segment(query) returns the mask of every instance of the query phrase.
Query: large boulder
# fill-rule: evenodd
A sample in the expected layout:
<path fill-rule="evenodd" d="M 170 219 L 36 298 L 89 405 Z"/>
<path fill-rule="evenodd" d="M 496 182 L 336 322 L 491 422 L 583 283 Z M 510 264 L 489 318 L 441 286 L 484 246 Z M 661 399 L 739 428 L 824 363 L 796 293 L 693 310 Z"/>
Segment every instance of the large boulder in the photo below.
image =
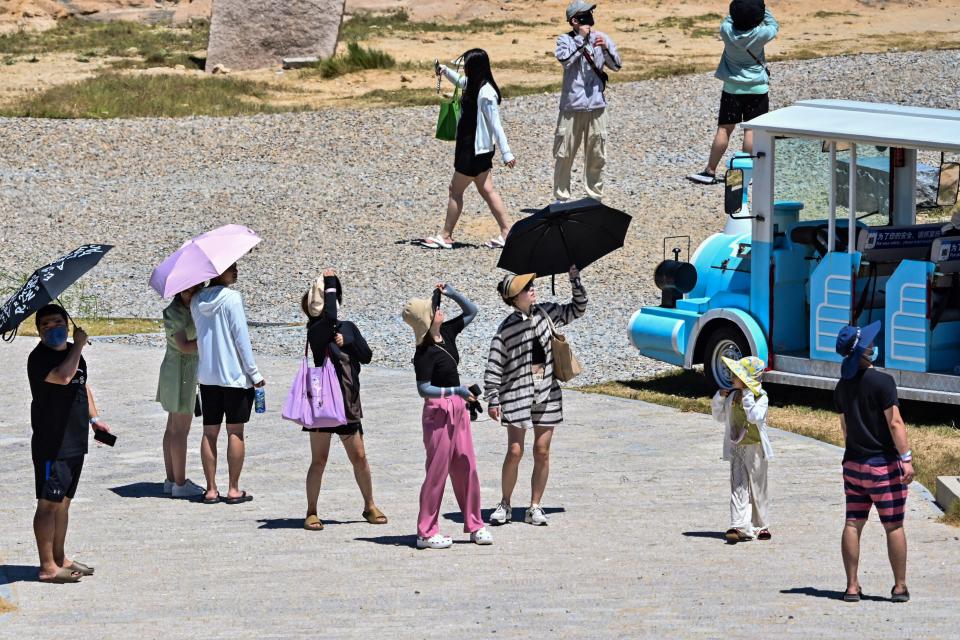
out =
<path fill-rule="evenodd" d="M 323 59 L 332 56 L 335 52 L 345 4 L 345 0 L 214 0 L 206 67 L 209 71 L 220 64 L 233 70 L 256 69 L 281 65 L 283 57 L 315 56 Z"/>

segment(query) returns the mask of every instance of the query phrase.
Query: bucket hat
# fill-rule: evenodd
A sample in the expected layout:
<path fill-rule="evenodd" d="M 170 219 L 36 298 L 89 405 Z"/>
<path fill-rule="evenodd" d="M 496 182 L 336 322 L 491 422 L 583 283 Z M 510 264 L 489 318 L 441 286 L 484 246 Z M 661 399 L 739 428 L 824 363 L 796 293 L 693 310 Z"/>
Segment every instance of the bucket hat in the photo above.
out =
<path fill-rule="evenodd" d="M 871 347 L 881 329 L 881 321 L 878 320 L 864 327 L 849 325 L 841 329 L 838 335 L 836 343 L 836 352 L 844 358 L 841 367 L 841 379 L 851 379 L 857 374 L 861 357 L 867 349 Z"/>
<path fill-rule="evenodd" d="M 307 293 L 308 316 L 312 318 L 316 318 L 321 316 L 324 308 L 324 298 L 325 294 L 324 285 L 324 277 L 322 276 L 316 278 L 313 284 Z M 335 276 L 335 283 L 336 295 L 338 303 L 342 303 L 342 287 L 339 278 Z"/>
<path fill-rule="evenodd" d="M 737 31 L 749 31 L 757 27 L 763 22 L 766 10 L 764 0 L 733 0 L 730 5 L 729 9 L 731 18 Z"/>
<path fill-rule="evenodd" d="M 721 358 L 723 362 L 734 375 L 741 380 L 748 389 L 755 395 L 759 395 L 763 393 L 761 385 L 761 379 L 765 366 L 764 361 L 758 357 L 750 356 L 739 360 L 735 360 L 724 357 Z"/>
<path fill-rule="evenodd" d="M 403 321 L 411 327 L 414 331 L 417 347 L 421 344 L 429 331 L 432 323 L 434 313 L 432 300 L 426 299 L 418 299 L 414 298 L 407 301 L 404 307 L 402 314 Z"/>

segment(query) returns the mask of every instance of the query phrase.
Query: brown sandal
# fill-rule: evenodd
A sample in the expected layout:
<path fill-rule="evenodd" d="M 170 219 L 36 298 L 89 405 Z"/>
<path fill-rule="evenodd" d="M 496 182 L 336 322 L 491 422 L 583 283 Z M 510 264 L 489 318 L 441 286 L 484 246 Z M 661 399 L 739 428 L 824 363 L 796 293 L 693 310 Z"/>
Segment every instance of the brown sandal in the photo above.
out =
<path fill-rule="evenodd" d="M 57 584 L 80 583 L 83 575 L 80 571 L 70 568 L 60 568 L 56 574 L 49 578 L 38 578 L 38 581 L 42 583 Z"/>
<path fill-rule="evenodd" d="M 324 525 L 317 515 L 308 515 L 304 522 L 304 529 L 310 531 L 320 531 L 324 529 Z"/>
<path fill-rule="evenodd" d="M 363 511 L 362 516 L 368 523 L 378 525 L 387 524 L 388 520 L 386 516 L 376 507 L 371 508 L 373 509 Z"/>

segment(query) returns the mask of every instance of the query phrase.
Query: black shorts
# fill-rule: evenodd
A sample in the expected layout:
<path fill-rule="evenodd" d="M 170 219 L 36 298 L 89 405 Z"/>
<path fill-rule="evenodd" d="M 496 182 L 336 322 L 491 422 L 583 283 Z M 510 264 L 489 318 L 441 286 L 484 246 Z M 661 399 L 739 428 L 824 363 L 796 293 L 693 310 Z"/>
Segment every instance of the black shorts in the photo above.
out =
<path fill-rule="evenodd" d="M 476 177 L 487 171 L 492 169 L 492 160 L 495 152 L 492 151 L 484 154 L 476 155 L 470 149 L 456 154 L 454 166 L 455 171 L 469 177 Z"/>
<path fill-rule="evenodd" d="M 718 125 L 733 125 L 751 120 L 769 111 L 769 93 L 759 94 L 732 94 L 722 91 L 718 121 Z"/>
<path fill-rule="evenodd" d="M 84 455 L 69 458 L 46 461 L 34 461 L 36 498 L 59 503 L 66 497 L 72 500 L 75 495 L 81 474 L 84 461 Z"/>
<path fill-rule="evenodd" d="M 324 428 L 308 429 L 304 427 L 301 431 L 310 432 L 322 432 L 334 434 L 342 436 L 350 436 L 358 434 L 362 436 L 363 432 L 362 424 L 359 421 L 350 423 L 330 428 Z"/>
<path fill-rule="evenodd" d="M 215 385 L 199 385 L 203 418 L 203 425 L 219 425 L 225 421 L 228 424 L 245 424 L 249 421 L 254 402 L 255 392 L 253 388 L 246 389 L 242 388 L 214 386 Z"/>

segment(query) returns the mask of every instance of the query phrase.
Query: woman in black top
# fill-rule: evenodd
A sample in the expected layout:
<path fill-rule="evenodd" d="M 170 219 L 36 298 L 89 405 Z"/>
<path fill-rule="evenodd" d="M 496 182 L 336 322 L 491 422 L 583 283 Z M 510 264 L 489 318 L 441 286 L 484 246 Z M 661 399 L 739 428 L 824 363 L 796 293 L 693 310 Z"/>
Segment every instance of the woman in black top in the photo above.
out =
<path fill-rule="evenodd" d="M 347 423 L 333 428 L 303 429 L 310 432 L 312 460 L 307 474 L 306 485 L 308 508 L 304 529 L 316 531 L 323 529 L 323 524 L 317 516 L 317 504 L 324 470 L 328 458 L 332 434 L 338 434 L 353 467 L 356 480 L 364 499 L 363 518 L 372 524 L 387 524 L 387 519 L 374 502 L 371 474 L 364 447 L 359 377 L 361 364 L 369 364 L 373 354 L 355 323 L 347 321 L 339 321 L 337 317 L 338 306 L 342 298 L 341 286 L 334 270 L 328 269 L 301 300 L 302 309 L 309 319 L 307 325 L 307 337 L 313 356 L 315 366 L 320 367 L 329 355 L 337 374 L 343 394 Z"/>
<path fill-rule="evenodd" d="M 439 533 L 438 518 L 447 477 L 449 476 L 464 518 L 464 531 L 471 534 L 471 540 L 480 545 L 492 544 L 492 537 L 484 527 L 480 511 L 480 488 L 466 402 L 477 400 L 466 386 L 461 385 L 458 372 L 459 356 L 455 337 L 476 317 L 477 307 L 451 286 L 439 284 L 436 290 L 458 303 L 463 312 L 459 317 L 444 322 L 444 313 L 434 301 L 413 299 L 407 302 L 403 312 L 404 321 L 414 329 L 417 346 L 413 361 L 419 393 L 425 400 L 422 416 L 423 438 L 426 451 L 426 476 L 421 488 L 417 548 L 443 549 L 452 546 L 452 539 Z"/>

